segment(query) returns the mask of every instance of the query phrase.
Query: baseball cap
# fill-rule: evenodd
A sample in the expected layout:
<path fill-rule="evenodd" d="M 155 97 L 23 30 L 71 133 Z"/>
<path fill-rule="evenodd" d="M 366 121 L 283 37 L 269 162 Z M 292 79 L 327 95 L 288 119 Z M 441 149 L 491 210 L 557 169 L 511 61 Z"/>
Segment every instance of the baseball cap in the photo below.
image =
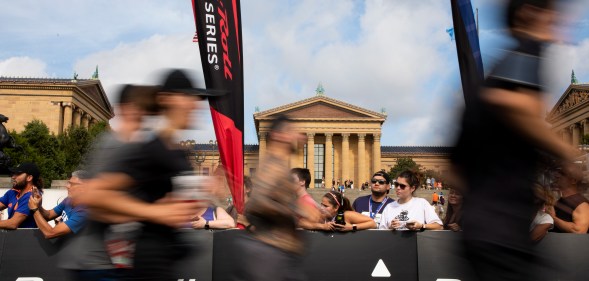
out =
<path fill-rule="evenodd" d="M 208 89 L 194 87 L 192 83 L 188 77 L 183 70 L 178 69 L 174 69 L 169 71 L 162 86 L 161 92 L 165 92 L 182 93 L 199 96 L 222 96 L 228 93 L 226 91 L 212 90 L 206 90 Z"/>
<path fill-rule="evenodd" d="M 32 175 L 34 179 L 38 179 L 40 175 L 40 172 L 36 164 L 32 163 L 22 163 L 13 168 L 9 168 L 9 170 L 12 174 L 16 174 L 25 173 L 29 175 Z"/>

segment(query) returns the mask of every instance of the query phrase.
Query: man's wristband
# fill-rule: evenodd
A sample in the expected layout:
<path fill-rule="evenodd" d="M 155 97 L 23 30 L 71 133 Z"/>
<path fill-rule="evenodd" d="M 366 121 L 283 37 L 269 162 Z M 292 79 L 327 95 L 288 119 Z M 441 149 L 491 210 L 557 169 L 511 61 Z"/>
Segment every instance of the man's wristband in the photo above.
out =
<path fill-rule="evenodd" d="M 353 231 L 357 231 L 357 225 L 356 224 L 352 224 L 352 229 Z"/>
<path fill-rule="evenodd" d="M 30 209 L 30 213 L 33 214 L 37 211 L 38 211 L 38 208 L 33 208 L 35 209 Z"/>
<path fill-rule="evenodd" d="M 209 221 L 207 220 L 204 227 L 207 231 L 208 230 L 210 229 Z"/>
<path fill-rule="evenodd" d="M 420 231 L 422 231 L 422 232 L 426 230 L 425 225 L 426 224 L 422 224 L 421 229 L 420 227 Z"/>

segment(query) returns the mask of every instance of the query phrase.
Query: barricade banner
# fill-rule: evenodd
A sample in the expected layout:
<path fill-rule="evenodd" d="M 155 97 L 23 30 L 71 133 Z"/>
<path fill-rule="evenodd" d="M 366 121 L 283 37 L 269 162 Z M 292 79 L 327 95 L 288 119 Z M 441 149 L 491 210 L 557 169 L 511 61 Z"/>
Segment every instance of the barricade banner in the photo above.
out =
<path fill-rule="evenodd" d="M 308 280 L 320 281 L 335 280 L 378 280 L 417 281 L 417 256 L 416 233 L 408 232 L 374 231 L 367 231 L 344 233 L 307 232 L 303 233 L 307 244 L 306 252 L 303 258 L 303 267 Z M 256 258 L 241 256 L 235 252 L 239 242 L 244 240 L 245 231 L 231 231 L 215 232 L 214 255 L 213 261 L 214 271 L 214 280 L 231 280 L 231 268 L 238 263 L 240 258 Z"/>
<path fill-rule="evenodd" d="M 63 241 L 59 239 L 45 239 L 42 233 L 37 229 L 21 229 L 14 231 L 0 231 L 0 238 L 1 243 L 0 251 L 1 255 L 0 260 L 0 281 L 8 281 L 23 280 L 24 277 L 30 277 L 28 280 L 59 281 L 68 280 L 66 272 L 57 267 L 58 257 L 57 257 Z"/>
<path fill-rule="evenodd" d="M 476 274 L 470 266 L 468 258 L 464 253 L 461 238 L 461 234 L 449 231 L 426 231 L 417 235 L 417 242 L 419 281 L 454 280 L 476 280 Z M 543 280 L 564 280 L 577 281 L 586 280 L 589 275 L 589 268 L 587 264 L 589 257 L 589 235 L 549 233 L 536 246 L 537 266 L 536 271 Z"/>

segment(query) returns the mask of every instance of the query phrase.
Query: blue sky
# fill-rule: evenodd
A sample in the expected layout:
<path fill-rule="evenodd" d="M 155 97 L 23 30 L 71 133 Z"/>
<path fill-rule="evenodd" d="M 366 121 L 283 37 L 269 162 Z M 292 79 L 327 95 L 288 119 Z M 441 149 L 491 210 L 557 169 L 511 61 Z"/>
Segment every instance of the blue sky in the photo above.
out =
<path fill-rule="evenodd" d="M 401 0 L 317 0 L 285 1 L 242 0 L 242 17 L 245 82 L 245 144 L 257 144 L 252 115 L 256 107 L 264 110 L 313 96 L 318 83 L 322 83 L 328 96 L 375 111 L 385 108 L 388 117 L 383 127 L 382 145 L 450 145 L 456 129 L 456 114 L 462 105 L 462 98 L 455 47 L 445 30 L 452 26 L 450 1 L 434 0 L 411 1 Z M 156 83 L 158 70 L 171 67 L 189 68 L 197 81 L 203 81 L 197 45 L 191 41 L 195 29 L 190 0 L 97 0 L 15 1 L 1 0 L 0 19 L 2 46 L 0 50 L 0 76 L 71 78 L 76 71 L 80 78 L 89 78 L 98 64 L 101 82 L 110 97 L 116 94 L 116 85 L 123 83 Z M 586 7 L 578 6 L 565 12 L 571 20 L 565 43 L 551 48 L 548 96 L 549 108 L 568 85 L 573 67 L 580 81 L 589 83 L 589 18 Z M 490 68 L 510 42 L 501 23 L 503 0 L 472 0 L 473 6 L 479 8 L 481 47 L 485 67 Z M 215 137 L 207 110 L 195 114 L 201 121 L 198 130 L 185 131 L 185 138 L 206 143 Z"/>

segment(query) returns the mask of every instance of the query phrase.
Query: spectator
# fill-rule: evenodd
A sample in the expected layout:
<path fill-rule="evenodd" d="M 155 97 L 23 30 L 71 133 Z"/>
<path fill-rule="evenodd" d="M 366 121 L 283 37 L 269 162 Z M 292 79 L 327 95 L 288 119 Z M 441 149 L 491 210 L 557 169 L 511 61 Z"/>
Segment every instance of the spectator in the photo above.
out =
<path fill-rule="evenodd" d="M 409 171 L 404 171 L 399 174 L 395 183 L 395 190 L 398 200 L 388 205 L 383 212 L 379 229 L 408 230 L 414 231 L 433 230 L 439 230 L 443 228 L 442 223 L 435 211 L 425 199 L 421 198 L 413 197 L 413 194 L 420 184 L 416 173 Z"/>
<path fill-rule="evenodd" d="M 439 200 L 439 196 L 437 192 L 434 191 L 432 194 L 432 201 L 431 205 L 434 206 L 436 206 L 437 205 Z"/>
<path fill-rule="evenodd" d="M 215 206 L 210 206 L 206 208 L 199 208 L 197 212 L 195 217 L 191 223 L 192 228 L 197 229 L 226 229 L 235 227 L 235 221 L 223 208 Z"/>
<path fill-rule="evenodd" d="M 299 227 L 305 228 L 309 228 L 309 223 L 319 220 L 321 215 L 319 205 L 314 200 L 311 195 L 308 194 L 307 190 L 309 187 L 311 180 L 311 175 L 309 170 L 305 168 L 292 168 L 291 171 L 291 175 L 297 188 L 297 205 L 301 208 L 300 212 L 304 213 L 299 221 Z"/>
<path fill-rule="evenodd" d="M 353 210 L 348 199 L 341 193 L 332 191 L 327 193 L 323 196 L 321 205 L 323 209 L 323 220 L 312 225 L 313 226 L 307 229 L 315 230 L 334 231 L 339 231 L 343 232 L 361 230 L 377 228 L 376 222 L 369 217 L 358 213 Z M 345 224 L 336 224 L 336 218 L 338 212 L 343 212 Z"/>
<path fill-rule="evenodd" d="M 427 177 L 426 181 L 426 185 L 427 189 L 432 189 L 431 182 L 431 178 L 429 177 Z"/>
<path fill-rule="evenodd" d="M 237 224 L 237 227 L 241 229 L 246 228 L 250 225 L 249 221 L 247 221 L 247 218 L 242 214 L 238 214 L 236 209 L 234 205 L 232 203 L 226 210 L 227 213 L 234 219 Z M 244 176 L 244 204 L 248 204 L 247 203 L 251 195 L 253 185 L 252 182 L 251 178 L 247 176 Z"/>
<path fill-rule="evenodd" d="M 0 229 L 8 229 L 13 230 L 19 228 L 36 228 L 37 225 L 33 217 L 30 213 L 28 202 L 34 187 L 42 191 L 43 186 L 40 177 L 40 173 L 37 166 L 33 163 L 23 163 L 14 168 L 9 169 L 12 174 L 12 180 L 13 188 L 5 193 L 0 199 L 0 210 L 8 209 L 8 219 L 0 221 Z"/>
<path fill-rule="evenodd" d="M 463 196 L 461 192 L 455 189 L 450 189 L 448 197 L 448 203 L 446 215 L 443 222 L 444 229 L 455 231 L 460 231 L 461 229 L 462 206 L 463 202 Z"/>
<path fill-rule="evenodd" d="M 42 206 L 42 197 L 40 192 L 34 187 L 28 204 L 31 212 L 39 229 L 47 239 L 63 236 L 72 233 L 77 233 L 81 230 L 85 223 L 86 215 L 85 207 L 76 204 L 71 200 L 78 194 L 84 191 L 80 190 L 82 183 L 90 177 L 86 171 L 78 170 L 73 172 L 66 185 L 67 189 L 68 197 L 51 210 L 45 210 Z M 61 221 L 53 227 L 46 221 L 61 217 Z"/>
<path fill-rule="evenodd" d="M 553 173 L 553 185 L 552 187 L 561 192 L 561 197 L 552 208 L 547 208 L 547 212 L 554 220 L 554 232 L 584 234 L 589 232 L 589 201 L 581 193 L 581 189 L 585 188 L 584 184 L 577 180 L 561 169 L 559 169 Z"/>
<path fill-rule="evenodd" d="M 390 176 L 385 172 L 377 172 L 372 176 L 371 183 L 371 194 L 357 198 L 353 204 L 353 208 L 355 211 L 371 218 L 376 222 L 378 228 L 384 208 L 389 204 L 396 201 L 388 196 L 391 186 Z"/>
<path fill-rule="evenodd" d="M 537 183 L 534 187 L 535 202 L 537 209 L 534 219 L 530 226 L 530 235 L 532 240 L 536 242 L 540 241 L 546 234 L 549 230 L 553 229 L 554 221 L 552 217 L 548 214 L 545 211 L 547 207 L 551 207 L 554 203 L 554 198 L 550 190 L 538 184 Z"/>

